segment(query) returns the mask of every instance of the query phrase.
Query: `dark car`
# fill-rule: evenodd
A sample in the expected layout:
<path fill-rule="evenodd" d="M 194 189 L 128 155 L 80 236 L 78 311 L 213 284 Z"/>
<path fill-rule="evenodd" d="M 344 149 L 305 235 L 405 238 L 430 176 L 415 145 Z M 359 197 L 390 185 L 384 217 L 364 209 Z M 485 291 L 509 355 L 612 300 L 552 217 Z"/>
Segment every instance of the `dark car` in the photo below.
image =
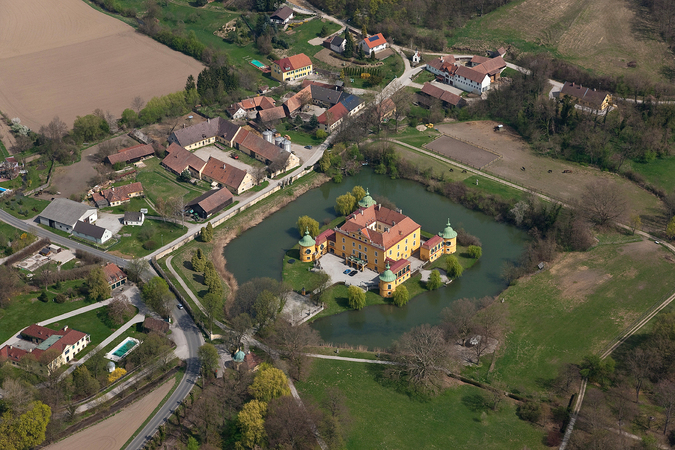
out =
<path fill-rule="evenodd" d="M 305 146 L 305 149 L 312 149 L 313 147 L 312 145 L 309 145 Z"/>
<path fill-rule="evenodd" d="M 352 270 L 349 274 L 349 276 L 353 276 L 357 274 L 357 270 Z"/>

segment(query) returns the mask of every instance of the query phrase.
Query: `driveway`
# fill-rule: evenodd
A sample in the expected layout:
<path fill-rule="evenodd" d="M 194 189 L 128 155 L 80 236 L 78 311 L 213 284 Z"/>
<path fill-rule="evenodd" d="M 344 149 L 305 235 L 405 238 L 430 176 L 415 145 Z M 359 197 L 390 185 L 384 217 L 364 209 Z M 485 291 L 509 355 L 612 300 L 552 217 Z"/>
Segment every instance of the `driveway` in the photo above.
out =
<path fill-rule="evenodd" d="M 211 145 L 209 146 L 203 147 L 196 150 L 194 154 L 203 160 L 208 161 L 209 157 L 213 157 L 222 161 L 237 168 L 244 170 L 250 173 L 253 171 L 253 167 L 240 161 L 230 157 L 230 152 L 235 149 L 230 149 L 230 151 L 224 151 L 215 146 Z"/>
<path fill-rule="evenodd" d="M 329 253 L 321 257 L 320 262 L 321 269 L 329 275 L 331 279 L 331 284 L 343 282 L 348 286 L 352 285 L 361 286 L 368 285 L 374 283 L 378 284 L 378 274 L 370 269 L 366 269 L 362 272 L 357 271 L 357 273 L 353 276 L 343 273 L 346 269 L 353 270 L 344 263 L 344 259 L 335 255 Z"/>
<path fill-rule="evenodd" d="M 99 211 L 97 220 L 95 224 L 100 227 L 105 228 L 109 230 L 114 234 L 118 234 L 123 226 L 122 222 L 123 214 L 114 214 L 102 212 Z"/>

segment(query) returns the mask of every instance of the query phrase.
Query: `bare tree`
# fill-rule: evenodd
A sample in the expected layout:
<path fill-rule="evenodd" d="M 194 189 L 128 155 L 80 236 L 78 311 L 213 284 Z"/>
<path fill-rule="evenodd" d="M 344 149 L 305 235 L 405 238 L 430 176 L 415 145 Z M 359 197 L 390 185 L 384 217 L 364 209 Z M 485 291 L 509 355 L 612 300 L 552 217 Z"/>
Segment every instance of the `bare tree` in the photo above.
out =
<path fill-rule="evenodd" d="M 67 134 L 68 128 L 66 124 L 56 115 L 49 124 L 40 128 L 40 134 L 42 134 L 51 141 L 61 141 L 63 137 Z"/>
<path fill-rule="evenodd" d="M 673 413 L 675 409 L 675 383 L 669 379 L 664 379 L 657 384 L 655 391 L 656 395 L 655 398 L 658 404 L 664 408 L 664 423 L 663 434 L 666 434 Z"/>
<path fill-rule="evenodd" d="M 139 282 L 150 270 L 150 266 L 148 260 L 141 258 L 137 258 L 130 261 L 126 269 L 129 279 L 134 282 Z"/>
<path fill-rule="evenodd" d="M 580 210 L 584 212 L 589 220 L 599 225 L 605 225 L 620 218 L 624 213 L 626 209 L 626 201 L 621 192 L 617 189 L 616 185 L 601 181 L 597 181 L 589 184 L 584 188 L 581 198 Z"/>
<path fill-rule="evenodd" d="M 133 99 L 132 104 L 132 108 L 136 111 L 137 115 L 142 109 L 145 104 L 144 100 L 139 96 L 137 96 Z"/>
<path fill-rule="evenodd" d="M 285 152 L 280 152 L 270 164 L 268 167 L 268 169 L 272 175 L 278 172 L 283 172 L 286 167 L 290 154 L 284 151 Z"/>
<path fill-rule="evenodd" d="M 394 103 L 396 107 L 393 115 L 395 120 L 395 131 L 398 132 L 399 127 L 399 123 L 410 111 L 410 107 L 412 100 L 412 94 L 404 89 L 402 89 L 393 94 L 391 98 Z"/>
<path fill-rule="evenodd" d="M 459 339 L 463 346 L 472 330 L 472 321 L 477 311 L 475 302 L 469 299 L 459 299 L 453 303 L 450 307 L 446 308 L 441 312 L 442 322 L 442 326 L 446 333 L 447 340 Z"/>
<path fill-rule="evenodd" d="M 287 357 L 291 366 L 290 374 L 296 379 L 302 379 L 308 365 L 307 359 L 303 354 L 307 347 L 320 344 L 321 339 L 318 332 L 310 327 L 307 323 L 303 323 L 294 327 L 289 321 L 283 318 L 277 321 L 272 339 L 275 344 Z"/>
<path fill-rule="evenodd" d="M 473 332 L 479 336 L 476 343 L 473 347 L 476 357 L 476 364 L 480 363 L 480 358 L 484 352 L 488 349 L 491 339 L 500 340 L 506 327 L 506 308 L 501 304 L 495 304 L 483 310 L 473 319 Z"/>
<path fill-rule="evenodd" d="M 124 323 L 134 312 L 134 308 L 132 304 L 126 300 L 126 297 L 120 296 L 114 296 L 107 306 L 107 312 L 109 317 L 116 325 L 120 325 Z"/>
<path fill-rule="evenodd" d="M 320 414 L 316 407 L 307 401 L 304 408 L 291 396 L 282 396 L 270 402 L 267 416 L 265 422 L 265 429 L 267 433 L 270 448 L 278 448 L 304 450 L 310 450 L 316 448 L 317 444 L 316 437 L 314 433 L 315 424 L 320 418 Z"/>
<path fill-rule="evenodd" d="M 414 387 L 423 390 L 434 392 L 439 388 L 443 374 L 453 363 L 452 353 L 443 336 L 443 332 L 440 328 L 424 324 L 402 335 L 393 345 L 394 358 L 400 365 L 393 367 L 394 374 L 402 376 Z"/>
<path fill-rule="evenodd" d="M 636 403 L 639 403 L 639 395 L 644 383 L 651 375 L 654 369 L 658 367 L 660 362 L 658 353 L 637 347 L 626 356 L 626 366 L 629 374 L 633 381 L 633 386 L 636 396 Z"/>
<path fill-rule="evenodd" d="M 106 121 L 109 127 L 111 133 L 115 133 L 118 131 L 117 120 L 113 114 L 109 111 L 106 111 L 104 118 Z"/>
<path fill-rule="evenodd" d="M 256 185 L 260 184 L 265 178 L 267 175 L 267 171 L 265 167 L 255 167 L 251 173 L 252 176 Z"/>
<path fill-rule="evenodd" d="M 98 149 L 96 153 L 96 159 L 102 163 L 105 159 L 105 158 L 117 152 L 119 146 L 112 140 L 108 140 L 103 142 L 98 145 Z"/>
<path fill-rule="evenodd" d="M 29 403 L 33 400 L 33 396 L 28 386 L 12 378 L 6 378 L 2 384 L 3 394 L 3 399 L 6 405 L 18 416 L 24 413 L 28 408 Z"/>

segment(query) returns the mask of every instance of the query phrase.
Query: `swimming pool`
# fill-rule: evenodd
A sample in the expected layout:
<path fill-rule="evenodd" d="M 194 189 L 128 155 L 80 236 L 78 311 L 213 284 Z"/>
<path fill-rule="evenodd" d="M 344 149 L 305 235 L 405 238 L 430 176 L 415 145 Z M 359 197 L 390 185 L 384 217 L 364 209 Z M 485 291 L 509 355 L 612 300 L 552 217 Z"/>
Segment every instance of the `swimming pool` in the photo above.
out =
<path fill-rule="evenodd" d="M 138 346 L 141 342 L 137 339 L 127 337 L 127 338 L 110 351 L 109 353 L 105 355 L 105 358 L 114 361 L 118 361 L 126 356 Z"/>
<path fill-rule="evenodd" d="M 3 192 L 5 192 L 7 189 L 0 187 L 0 193 Z"/>
<path fill-rule="evenodd" d="M 259 61 L 254 59 L 255 60 L 251 60 L 250 63 L 260 69 L 262 69 L 266 67 L 264 64 Z"/>

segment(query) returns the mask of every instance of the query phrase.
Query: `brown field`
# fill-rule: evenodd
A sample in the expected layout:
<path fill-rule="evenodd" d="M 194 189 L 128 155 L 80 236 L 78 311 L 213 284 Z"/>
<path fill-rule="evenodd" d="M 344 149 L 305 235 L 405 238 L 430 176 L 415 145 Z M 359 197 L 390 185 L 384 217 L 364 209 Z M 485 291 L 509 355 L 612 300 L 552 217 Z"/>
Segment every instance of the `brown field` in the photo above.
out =
<path fill-rule="evenodd" d="M 425 145 L 425 147 L 435 152 L 476 168 L 481 169 L 500 157 L 494 153 L 484 150 L 451 137 L 446 136 L 442 136 L 430 143 Z"/>
<path fill-rule="evenodd" d="M 578 198 L 587 184 L 599 179 L 613 183 L 629 202 L 630 212 L 637 212 L 643 216 L 643 223 L 651 222 L 645 218 L 661 216 L 661 203 L 656 197 L 627 180 L 616 175 L 564 161 L 537 155 L 526 145 L 518 134 L 507 128 L 499 133 L 492 131 L 497 122 L 489 121 L 476 121 L 451 124 L 441 124 L 436 127 L 443 133 L 500 154 L 503 157 L 484 168 L 485 172 L 493 174 L 526 187 L 531 188 L 555 198 L 568 202 Z M 573 173 L 562 173 L 570 169 Z M 520 169 L 525 166 L 525 171 Z"/>
<path fill-rule="evenodd" d="M 0 0 L 0 65 L 2 72 L 0 79 L 0 109 L 10 117 L 19 117 L 24 124 L 36 130 L 57 115 L 71 127 L 77 115 L 86 115 L 99 108 L 119 116 L 124 109 L 130 107 L 133 97 L 140 96 L 146 101 L 153 97 L 181 90 L 188 75 L 197 76 L 204 66 L 192 58 L 177 52 L 141 34 L 122 22 L 97 11 L 80 0 L 62 0 L 57 2 L 46 0 Z"/>
<path fill-rule="evenodd" d="M 105 420 L 52 445 L 45 447 L 49 450 L 94 449 L 101 450 L 119 450 L 150 415 L 161 401 L 169 392 L 175 383 L 175 379 L 171 379 L 144 397 L 120 412 Z"/>
<path fill-rule="evenodd" d="M 527 41 L 528 45 L 515 42 L 515 47 L 519 47 L 521 51 L 531 51 L 538 46 L 555 51 L 566 60 L 599 73 L 618 75 L 630 75 L 638 71 L 654 81 L 664 81 L 661 71 L 663 66 L 673 67 L 673 55 L 655 31 L 636 14 L 629 0 L 522 0 L 505 6 L 470 24 L 455 43 L 457 48 L 492 48 L 496 45 L 513 43 L 517 40 Z M 627 68 L 628 61 L 637 61 L 637 69 Z"/>

